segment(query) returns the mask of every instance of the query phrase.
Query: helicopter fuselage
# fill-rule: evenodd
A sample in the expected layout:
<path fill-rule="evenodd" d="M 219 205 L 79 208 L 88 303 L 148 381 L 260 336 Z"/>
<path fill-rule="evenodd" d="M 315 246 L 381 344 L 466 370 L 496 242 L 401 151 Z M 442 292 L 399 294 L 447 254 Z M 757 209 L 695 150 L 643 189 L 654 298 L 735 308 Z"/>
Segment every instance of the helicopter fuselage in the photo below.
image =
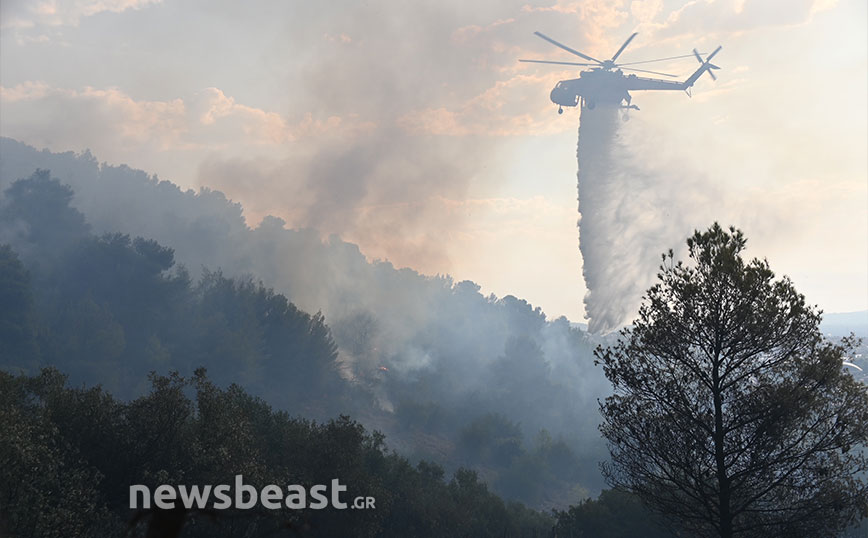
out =
<path fill-rule="evenodd" d="M 581 72 L 579 78 L 559 81 L 550 94 L 552 102 L 561 106 L 572 107 L 582 104 L 588 108 L 593 108 L 598 104 L 618 106 L 625 101 L 629 104 L 631 99 L 628 89 L 627 79 L 638 78 L 634 75 L 625 75 L 619 70 L 613 71 L 597 69 Z"/>
<path fill-rule="evenodd" d="M 581 104 L 583 108 L 593 109 L 596 105 L 621 106 L 625 101 L 628 108 L 632 108 L 630 91 L 673 90 L 689 90 L 700 76 L 710 69 L 718 68 L 706 60 L 692 75 L 682 82 L 642 77 L 633 74 L 625 75 L 620 69 L 610 70 L 599 68 L 581 72 L 579 78 L 559 81 L 550 95 L 552 101 L 562 107 L 574 107 Z"/>

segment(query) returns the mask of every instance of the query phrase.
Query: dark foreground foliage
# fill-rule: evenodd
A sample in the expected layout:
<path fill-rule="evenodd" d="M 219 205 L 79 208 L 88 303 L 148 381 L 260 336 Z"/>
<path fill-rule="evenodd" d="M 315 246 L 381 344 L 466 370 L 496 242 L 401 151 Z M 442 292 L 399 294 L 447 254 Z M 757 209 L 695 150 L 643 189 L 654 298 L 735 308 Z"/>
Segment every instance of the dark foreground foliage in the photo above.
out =
<path fill-rule="evenodd" d="M 665 522 L 641 503 L 638 497 L 623 490 L 612 489 L 603 491 L 597 499 L 584 501 L 566 511 L 555 511 L 557 522 L 553 532 L 556 537 L 567 538 L 593 537 L 598 538 L 631 538 L 635 537 L 652 538 L 671 538 L 678 536 L 665 528 Z"/>
<path fill-rule="evenodd" d="M 14 376 L 0 371 L 0 509 L 4 536 L 28 537 L 109 536 L 173 536 L 172 526 L 183 523 L 180 536 L 465 536 L 470 537 L 545 536 L 553 525 L 550 517 L 515 504 L 506 504 L 486 488 L 473 471 L 461 469 L 448 481 L 441 466 L 423 461 L 415 466 L 384 448 L 384 438 L 344 416 L 322 424 L 289 417 L 233 385 L 224 390 L 216 387 L 201 370 L 192 378 L 151 375 L 151 393 L 125 404 L 99 388 L 68 388 L 65 376 L 49 368 L 36 376 Z M 260 506 L 250 510 L 130 511 L 129 485 L 144 484 L 153 490 L 160 484 L 181 485 L 232 484 L 235 474 L 243 474 L 245 483 L 260 488 L 267 484 L 313 486 L 339 478 L 348 488 L 341 500 L 350 501 L 356 496 L 375 497 L 375 509 L 269 510 Z"/>
<path fill-rule="evenodd" d="M 868 514 L 868 460 L 862 448 L 868 440 L 868 390 L 841 365 L 854 345 L 848 338 L 840 345 L 825 341 L 819 329 L 820 313 L 808 305 L 787 277 L 776 279 L 765 260 L 741 258 L 747 240 L 733 227 L 728 232 L 715 223 L 706 233 L 697 232 L 687 241 L 691 264 L 674 263 L 671 251 L 655 285 L 647 293 L 639 317 L 616 346 L 596 353 L 616 391 L 602 406 L 604 420 L 601 430 L 609 442 L 613 462 L 603 468 L 611 484 L 635 493 L 649 506 L 675 519 L 694 536 L 746 537 L 835 536 Z"/>

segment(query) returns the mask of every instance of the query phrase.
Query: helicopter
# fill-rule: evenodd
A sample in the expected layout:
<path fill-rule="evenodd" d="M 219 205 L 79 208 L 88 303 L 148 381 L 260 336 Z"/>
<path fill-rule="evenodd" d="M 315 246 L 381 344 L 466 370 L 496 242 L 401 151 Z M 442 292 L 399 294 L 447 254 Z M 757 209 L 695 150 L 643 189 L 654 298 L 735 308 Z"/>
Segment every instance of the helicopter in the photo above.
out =
<path fill-rule="evenodd" d="M 662 90 L 683 90 L 690 96 L 690 89 L 703 73 L 707 72 L 716 81 L 713 71 L 720 68 L 709 62 L 721 50 L 722 46 L 718 47 L 703 60 L 702 54 L 695 49 L 691 54 L 658 59 L 624 63 L 616 63 L 617 59 L 638 33 L 633 33 L 609 60 L 601 61 L 569 47 L 539 32 L 533 32 L 539 37 L 552 44 L 587 61 L 576 62 L 523 59 L 519 62 L 580 66 L 589 66 L 593 68 L 579 73 L 579 78 L 559 81 L 550 93 L 551 101 L 559 106 L 558 113 L 563 114 L 563 107 L 572 107 L 579 106 L 583 109 L 594 109 L 598 104 L 622 108 L 639 110 L 638 106 L 631 104 L 632 98 L 629 91 Z M 701 65 L 692 75 L 682 82 L 642 77 L 632 74 L 624 74 L 625 70 L 676 78 L 676 75 L 634 68 L 629 66 L 690 57 L 695 56 Z"/>

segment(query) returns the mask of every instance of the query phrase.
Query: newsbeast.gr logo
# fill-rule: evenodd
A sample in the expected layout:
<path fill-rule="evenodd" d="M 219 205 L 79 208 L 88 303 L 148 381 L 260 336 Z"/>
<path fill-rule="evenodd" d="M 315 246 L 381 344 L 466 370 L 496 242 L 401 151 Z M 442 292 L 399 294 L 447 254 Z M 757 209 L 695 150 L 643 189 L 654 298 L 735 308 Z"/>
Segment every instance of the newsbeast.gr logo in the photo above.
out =
<path fill-rule="evenodd" d="M 243 482 L 243 475 L 235 475 L 234 488 L 228 484 L 212 485 L 175 486 L 164 484 L 157 487 L 152 494 L 149 487 L 145 485 L 130 485 L 129 490 L 129 501 L 130 509 L 151 509 L 151 499 L 156 508 L 168 510 L 176 508 L 178 501 L 186 509 L 205 509 L 213 493 L 213 499 L 210 507 L 214 509 L 251 509 L 259 502 L 265 509 L 279 509 L 285 507 L 291 509 L 323 509 L 330 506 L 337 509 L 375 509 L 375 498 L 362 496 L 355 497 L 350 505 L 341 500 L 341 493 L 346 492 L 347 486 L 340 484 L 339 479 L 332 479 L 330 487 L 324 484 L 314 485 L 309 488 L 295 484 L 286 486 L 286 493 L 279 485 L 267 485 L 259 490 L 253 486 Z"/>

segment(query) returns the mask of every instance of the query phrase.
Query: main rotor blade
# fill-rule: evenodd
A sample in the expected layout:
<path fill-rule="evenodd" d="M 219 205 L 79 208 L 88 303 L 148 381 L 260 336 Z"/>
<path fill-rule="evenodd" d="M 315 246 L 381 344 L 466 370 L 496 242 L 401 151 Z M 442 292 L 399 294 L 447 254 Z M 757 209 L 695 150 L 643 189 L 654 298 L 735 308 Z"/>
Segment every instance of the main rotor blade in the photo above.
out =
<path fill-rule="evenodd" d="M 663 61 L 678 59 L 692 57 L 692 54 L 686 54 L 688 55 L 683 55 L 671 57 L 643 61 L 631 62 L 619 64 L 617 65 L 621 66 L 625 66 L 641 64 L 656 62 Z"/>
<path fill-rule="evenodd" d="M 585 66 L 595 66 L 598 64 L 572 62 L 556 61 L 538 60 L 534 60 L 520 59 L 519 62 L 532 63 L 553 64 L 562 65 Z"/>
<path fill-rule="evenodd" d="M 537 31 L 535 34 L 539 37 L 562 49 L 587 60 L 595 62 L 598 64 L 602 64 L 603 62 L 573 49 L 552 39 Z"/>
<path fill-rule="evenodd" d="M 711 54 L 706 57 L 705 62 L 710 62 L 710 61 L 722 48 L 722 46 L 718 46 Z"/>
<path fill-rule="evenodd" d="M 618 57 L 629 44 L 638 34 L 638 32 L 635 32 L 629 37 L 613 56 L 612 55 L 611 61 L 615 61 Z"/>
<path fill-rule="evenodd" d="M 654 74 L 657 75 L 670 77 L 677 78 L 677 75 L 670 74 L 652 71 L 632 68 L 621 68 L 622 70 L 631 71 Z"/>

